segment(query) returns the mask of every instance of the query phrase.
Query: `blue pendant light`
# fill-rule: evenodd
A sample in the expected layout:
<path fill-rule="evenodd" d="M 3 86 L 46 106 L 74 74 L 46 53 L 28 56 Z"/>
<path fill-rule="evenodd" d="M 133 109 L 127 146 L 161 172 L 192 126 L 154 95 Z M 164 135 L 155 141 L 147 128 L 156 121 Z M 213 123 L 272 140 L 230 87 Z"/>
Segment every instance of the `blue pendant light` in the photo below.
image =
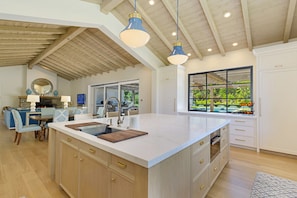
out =
<path fill-rule="evenodd" d="M 149 41 L 150 37 L 150 36 L 143 27 L 142 25 L 142 21 L 141 16 L 136 10 L 136 0 L 135 1 L 135 6 L 134 13 L 129 14 L 129 23 L 126 28 L 122 31 L 120 33 L 120 38 L 124 43 L 130 47 L 135 48 L 137 48 L 143 46 Z"/>
<path fill-rule="evenodd" d="M 178 9 L 179 0 L 177 0 L 177 20 L 176 41 L 173 45 L 173 49 L 169 56 L 167 58 L 170 63 L 175 65 L 179 65 L 185 63 L 188 59 L 188 57 L 184 52 L 182 48 L 182 42 L 180 41 L 178 41 Z"/>

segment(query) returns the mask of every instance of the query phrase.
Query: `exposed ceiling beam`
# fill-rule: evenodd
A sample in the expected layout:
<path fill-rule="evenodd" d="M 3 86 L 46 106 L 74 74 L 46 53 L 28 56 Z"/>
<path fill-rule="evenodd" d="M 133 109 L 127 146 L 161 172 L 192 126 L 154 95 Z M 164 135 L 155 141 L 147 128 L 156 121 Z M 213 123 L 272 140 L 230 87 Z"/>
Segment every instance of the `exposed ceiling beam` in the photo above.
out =
<path fill-rule="evenodd" d="M 68 42 L 74 38 L 86 29 L 87 28 L 74 28 L 72 27 L 68 29 L 66 34 L 63 35 L 46 49 L 39 55 L 31 61 L 30 62 L 28 65 L 29 68 L 32 69 L 34 65 L 54 52 L 58 49 L 60 48 Z"/>
<path fill-rule="evenodd" d="M 202 55 L 196 46 L 195 43 L 189 33 L 186 29 L 182 22 L 180 18 L 179 19 L 179 28 L 182 32 L 185 37 L 195 53 L 200 59 L 203 59 L 203 57 Z M 176 21 L 177 21 L 176 11 L 168 0 L 162 0 L 163 3 L 173 19 Z"/>
<path fill-rule="evenodd" d="M 101 12 L 105 13 L 106 14 L 110 12 L 121 3 L 125 0 L 102 0 L 104 1 L 100 4 L 100 8 Z"/>
<path fill-rule="evenodd" d="M 215 24 L 209 8 L 206 0 L 200 0 L 200 3 L 206 17 L 206 18 L 211 30 L 216 42 L 220 52 L 223 57 L 225 54 L 225 50 L 222 44 L 222 42 L 216 26 Z"/>
<path fill-rule="evenodd" d="M 249 51 L 250 50 L 254 49 L 253 48 L 253 46 L 251 34 L 251 30 L 249 16 L 247 0 L 241 0 L 241 4 L 243 17 L 245 29 L 246 37 Z"/>
<path fill-rule="evenodd" d="M 48 35 L 55 34 L 63 34 L 67 31 L 63 28 L 59 28 L 61 29 L 55 28 L 43 28 L 29 27 L 25 27 L 21 26 L 21 27 L 14 26 L 10 26 L 0 25 L 0 33 L 14 33 L 21 34 L 19 33 L 28 34 L 44 34 Z"/>
<path fill-rule="evenodd" d="M 287 17 L 285 27 L 284 33 L 284 37 L 283 39 L 285 43 L 287 43 L 289 39 L 291 31 L 291 30 L 293 23 L 294 16 L 296 8 L 296 2 L 297 0 L 290 0 L 288 8 Z"/>

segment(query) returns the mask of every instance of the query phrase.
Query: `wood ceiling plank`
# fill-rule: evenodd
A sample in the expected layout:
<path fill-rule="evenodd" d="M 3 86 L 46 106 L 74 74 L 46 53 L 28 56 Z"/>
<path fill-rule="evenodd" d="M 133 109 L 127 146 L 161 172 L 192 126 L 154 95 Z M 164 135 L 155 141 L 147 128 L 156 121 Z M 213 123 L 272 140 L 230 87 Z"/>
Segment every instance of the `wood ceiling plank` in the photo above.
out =
<path fill-rule="evenodd" d="M 31 70 L 32 69 L 34 65 L 54 52 L 61 47 L 74 38 L 86 29 L 87 28 L 72 28 L 72 27 L 68 29 L 66 34 L 63 35 L 57 40 L 52 44 L 43 52 L 38 56 L 31 61 L 28 66 Z"/>
<path fill-rule="evenodd" d="M 221 39 L 216 26 L 214 22 L 213 18 L 210 11 L 206 0 L 199 0 L 202 8 L 206 17 L 208 23 L 211 29 L 211 30 L 216 42 L 222 56 L 223 55 L 224 57 L 225 53 L 225 50 L 222 43 Z"/>
<path fill-rule="evenodd" d="M 187 40 L 187 42 L 188 42 L 195 53 L 202 61 L 203 57 L 201 53 L 196 46 L 196 45 L 192 38 L 190 34 L 186 29 L 181 19 L 179 17 L 178 22 L 178 26 L 181 31 Z M 163 3 L 168 11 L 172 17 L 176 22 L 177 24 L 177 18 L 176 11 L 168 0 L 162 0 Z"/>
<path fill-rule="evenodd" d="M 57 67 L 57 65 L 44 60 L 45 61 L 40 62 L 39 65 L 42 66 L 42 67 L 54 72 L 58 75 L 68 80 L 72 80 L 81 77 L 78 75 L 74 75 L 68 71 L 65 70 L 61 67 Z"/>
<path fill-rule="evenodd" d="M 66 32 L 65 28 L 48 28 L 30 27 L 26 27 L 14 26 L 10 26 L 0 25 L 0 33 L 17 34 L 39 34 L 44 35 L 42 34 L 48 35 L 57 34 L 57 35 L 61 34 L 65 34 Z"/>
<path fill-rule="evenodd" d="M 6 50 L 4 49 L 11 50 L 17 50 L 21 49 L 25 50 L 28 49 L 26 50 L 35 49 L 44 49 L 49 45 L 29 45 L 31 44 L 25 45 L 4 45 L 0 44 L 0 50 Z"/>
<path fill-rule="evenodd" d="M 102 0 L 104 1 L 100 4 L 100 8 L 103 13 L 107 14 L 116 7 L 124 1 L 125 0 Z"/>
<path fill-rule="evenodd" d="M 59 38 L 59 35 L 38 35 L 30 34 L 32 35 L 27 34 L 29 35 L 19 34 L 14 34 L 0 33 L 0 40 L 4 40 L 9 39 L 9 40 L 13 39 L 24 40 L 55 40 Z"/>
<path fill-rule="evenodd" d="M 290 0 L 288 8 L 286 23 L 285 24 L 284 37 L 283 39 L 285 43 L 287 43 L 290 37 L 290 35 L 293 23 L 294 15 L 296 11 L 295 12 L 296 8 L 296 4 L 297 0 Z"/>
<path fill-rule="evenodd" d="M 250 20 L 249 16 L 247 0 L 241 0 L 242 14 L 243 14 L 244 24 L 246 36 L 248 46 L 249 50 L 252 50 L 253 48 L 252 38 L 251 33 Z"/>
<path fill-rule="evenodd" d="M 4 44 L 11 45 L 40 45 L 49 46 L 47 45 L 54 43 L 50 40 L 24 40 L 6 39 L 4 40 L 0 39 L 0 45 Z"/>
<path fill-rule="evenodd" d="M 95 47 L 98 48 L 98 47 L 102 49 L 102 52 L 106 53 L 107 57 L 109 53 L 110 54 L 113 54 L 124 63 L 131 66 L 134 64 L 128 60 L 128 59 L 123 56 L 117 51 L 115 50 L 103 40 L 98 39 L 95 34 L 91 33 L 93 32 L 85 31 L 84 34 L 88 35 L 88 37 L 94 44 L 99 45 Z"/>

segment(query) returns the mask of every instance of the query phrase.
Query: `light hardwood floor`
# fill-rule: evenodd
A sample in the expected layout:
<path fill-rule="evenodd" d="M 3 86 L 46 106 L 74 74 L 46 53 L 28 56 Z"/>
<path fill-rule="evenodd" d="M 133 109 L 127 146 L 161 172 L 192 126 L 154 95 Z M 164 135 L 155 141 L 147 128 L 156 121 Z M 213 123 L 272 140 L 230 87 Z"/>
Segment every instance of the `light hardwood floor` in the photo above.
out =
<path fill-rule="evenodd" d="M 33 133 L 27 133 L 23 135 L 19 146 L 13 143 L 15 133 L 14 130 L 8 130 L 1 119 L 0 122 L 0 198 L 7 198 L 64 198 L 68 197 L 49 177 L 48 172 L 47 145 L 47 141 L 39 141 L 35 139 Z M 297 159 L 266 153 L 259 153 L 250 150 L 235 148 L 231 147 L 230 157 L 230 161 L 223 171 L 216 182 L 208 193 L 207 198 L 248 198 L 256 172 L 261 171 L 265 172 L 297 181 Z"/>

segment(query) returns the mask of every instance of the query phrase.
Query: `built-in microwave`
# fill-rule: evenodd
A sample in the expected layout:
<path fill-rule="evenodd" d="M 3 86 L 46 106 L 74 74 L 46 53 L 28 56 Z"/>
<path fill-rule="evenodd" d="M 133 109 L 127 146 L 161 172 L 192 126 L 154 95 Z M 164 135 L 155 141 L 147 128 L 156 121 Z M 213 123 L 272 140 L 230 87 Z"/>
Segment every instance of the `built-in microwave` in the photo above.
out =
<path fill-rule="evenodd" d="M 215 157 L 220 153 L 220 141 L 221 139 L 220 130 L 216 130 L 216 131 L 210 134 L 210 161 L 214 161 L 212 160 L 216 158 Z"/>

